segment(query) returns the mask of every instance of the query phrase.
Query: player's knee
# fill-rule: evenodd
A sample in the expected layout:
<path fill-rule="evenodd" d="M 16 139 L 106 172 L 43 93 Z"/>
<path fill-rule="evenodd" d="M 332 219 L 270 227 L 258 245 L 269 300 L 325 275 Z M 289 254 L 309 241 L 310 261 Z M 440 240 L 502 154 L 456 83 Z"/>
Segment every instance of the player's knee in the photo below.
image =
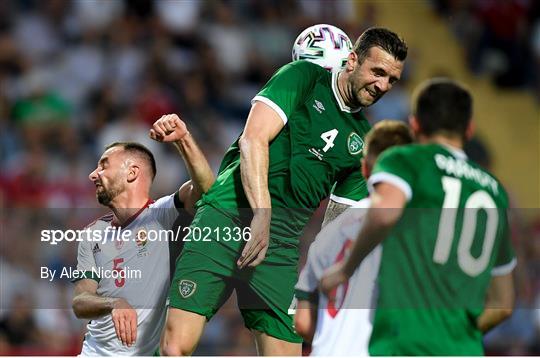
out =
<path fill-rule="evenodd" d="M 181 342 L 175 343 L 169 342 L 165 342 L 161 344 L 160 352 L 161 350 L 161 355 L 166 356 L 190 356 L 193 352 L 193 348 L 191 347 L 187 347 L 186 345 L 182 345 Z"/>
<path fill-rule="evenodd" d="M 187 335 L 176 327 L 168 322 L 165 329 L 165 333 L 160 346 L 161 354 L 165 356 L 191 356 L 197 344 Z"/>

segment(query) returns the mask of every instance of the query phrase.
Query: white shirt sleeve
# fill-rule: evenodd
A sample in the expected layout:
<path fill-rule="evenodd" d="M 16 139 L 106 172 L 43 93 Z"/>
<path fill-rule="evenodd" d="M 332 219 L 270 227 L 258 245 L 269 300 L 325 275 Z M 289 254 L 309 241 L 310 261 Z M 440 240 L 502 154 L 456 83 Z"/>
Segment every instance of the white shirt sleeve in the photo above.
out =
<path fill-rule="evenodd" d="M 93 273 L 93 269 L 98 269 L 94 258 L 93 251 L 93 247 L 99 247 L 99 242 L 93 242 L 88 240 L 84 240 L 79 243 L 78 247 L 77 262 L 77 271 Z M 87 279 L 88 278 L 94 277 L 90 275 L 86 275 Z"/>
<path fill-rule="evenodd" d="M 306 294 L 310 294 L 314 293 L 318 291 L 319 280 L 321 277 L 324 270 L 323 264 L 321 261 L 322 257 L 319 253 L 317 238 L 311 245 L 308 252 L 308 256 L 307 261 L 305 265 L 300 274 L 299 279 L 297 283 L 295 288 L 296 290 Z M 298 297 L 301 299 L 305 299 L 305 297 Z"/>
<path fill-rule="evenodd" d="M 178 197 L 178 192 L 161 198 L 156 201 L 149 207 L 152 213 L 162 225 L 166 228 L 171 228 L 178 217 L 183 206 Z"/>

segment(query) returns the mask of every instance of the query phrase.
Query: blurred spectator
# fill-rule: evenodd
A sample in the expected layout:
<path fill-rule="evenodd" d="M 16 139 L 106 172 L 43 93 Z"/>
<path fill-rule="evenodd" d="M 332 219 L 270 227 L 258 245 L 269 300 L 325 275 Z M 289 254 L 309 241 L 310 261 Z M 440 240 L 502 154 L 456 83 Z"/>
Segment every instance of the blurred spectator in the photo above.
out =
<path fill-rule="evenodd" d="M 466 51 L 466 56 L 470 69 L 477 74 L 488 74 L 492 76 L 496 85 L 503 87 L 518 87 L 527 85 L 532 74 L 533 75 L 529 33 L 531 25 L 527 16 L 532 6 L 532 2 L 527 0 L 434 0 L 435 6 L 440 13 L 447 18 L 458 39 L 463 43 Z"/>
<path fill-rule="evenodd" d="M 171 33 L 180 34 L 191 33 L 198 24 L 199 16 L 203 2 L 196 0 L 185 0 L 181 1 L 169 0 L 161 0 L 163 1 L 154 2 L 156 12 L 161 22 Z"/>
<path fill-rule="evenodd" d="M 7 340 L 10 346 L 14 348 L 35 345 L 38 341 L 39 343 L 40 333 L 37 328 L 33 315 L 33 310 L 29 298 L 25 295 L 19 295 L 13 297 L 11 306 L 8 312 L 4 317 L 0 319 L 0 335 L 3 335 Z"/>
<path fill-rule="evenodd" d="M 93 1 L 81 0 L 73 0 L 72 4 L 74 17 L 73 20 L 73 26 L 77 26 L 82 33 L 87 32 L 99 32 L 104 31 L 123 13 L 125 6 L 123 1 L 115 1 L 97 0 Z"/>

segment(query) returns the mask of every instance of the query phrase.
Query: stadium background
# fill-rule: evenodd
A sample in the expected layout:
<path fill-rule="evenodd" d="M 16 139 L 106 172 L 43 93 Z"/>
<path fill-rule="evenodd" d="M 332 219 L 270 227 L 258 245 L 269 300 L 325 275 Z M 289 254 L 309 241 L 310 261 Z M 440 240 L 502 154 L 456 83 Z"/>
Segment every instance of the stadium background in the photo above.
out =
<path fill-rule="evenodd" d="M 94 189 L 87 177 L 105 144 L 118 140 L 136 140 L 148 145 L 157 157 L 158 173 L 153 193 L 155 198 L 171 192 L 186 179 L 186 171 L 172 148 L 147 140 L 148 126 L 163 113 L 178 112 L 188 125 L 216 171 L 225 149 L 241 131 L 253 95 L 278 67 L 289 61 L 292 42 L 301 29 L 316 23 L 330 23 L 343 29 L 354 40 L 367 27 L 377 25 L 391 28 L 405 38 L 411 48 L 402 82 L 366 113 L 372 122 L 385 118 L 407 120 L 411 88 L 427 77 L 443 75 L 463 80 L 475 95 L 478 138 L 467 147 L 471 156 L 489 168 L 506 184 L 514 203 L 512 233 L 520 261 L 516 273 L 518 300 L 514 317 L 486 338 L 487 353 L 521 355 L 540 353 L 540 255 L 540 5 L 539 1 L 521 0 L 344 1 L 306 0 L 171 1 L 129 0 L 124 1 L 0 0 L 0 242 L 0 355 L 78 354 L 85 322 L 75 318 L 69 309 L 44 309 L 48 307 L 70 307 L 72 286 L 66 281 L 53 286 L 39 279 L 39 266 L 75 266 L 76 245 L 48 246 L 39 242 L 38 223 L 53 215 L 58 225 L 68 228 L 84 226 L 90 219 L 61 208 L 96 208 Z M 250 333 L 245 328 L 231 300 L 208 326 L 197 354 L 250 355 L 255 353 Z M 306 233 L 302 245 L 304 253 L 322 218 L 321 208 Z"/>

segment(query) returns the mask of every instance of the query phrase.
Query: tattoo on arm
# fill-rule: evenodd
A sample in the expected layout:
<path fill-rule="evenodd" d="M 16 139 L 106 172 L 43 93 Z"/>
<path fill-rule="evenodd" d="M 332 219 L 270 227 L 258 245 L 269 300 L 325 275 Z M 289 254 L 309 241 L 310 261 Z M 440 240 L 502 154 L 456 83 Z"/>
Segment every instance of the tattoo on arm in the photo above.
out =
<path fill-rule="evenodd" d="M 349 207 L 349 205 L 344 204 L 336 202 L 332 200 L 330 200 L 327 207 L 324 218 L 323 222 L 322 227 L 325 227 L 328 223 L 332 221 Z"/>

